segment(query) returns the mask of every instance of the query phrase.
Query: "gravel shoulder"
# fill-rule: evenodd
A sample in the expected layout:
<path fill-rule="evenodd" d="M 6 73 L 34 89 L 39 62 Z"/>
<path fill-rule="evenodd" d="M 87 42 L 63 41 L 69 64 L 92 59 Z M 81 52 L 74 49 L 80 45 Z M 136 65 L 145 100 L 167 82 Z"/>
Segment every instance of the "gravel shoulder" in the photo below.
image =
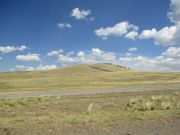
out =
<path fill-rule="evenodd" d="M 76 130 L 68 130 L 64 131 L 64 135 L 104 135 L 179 135 L 180 131 L 180 118 L 168 118 L 170 119 L 152 120 L 138 120 L 125 122 L 115 123 L 117 124 L 112 124 L 103 129 L 101 128 L 95 127 L 91 125 L 87 125 L 76 127 Z"/>

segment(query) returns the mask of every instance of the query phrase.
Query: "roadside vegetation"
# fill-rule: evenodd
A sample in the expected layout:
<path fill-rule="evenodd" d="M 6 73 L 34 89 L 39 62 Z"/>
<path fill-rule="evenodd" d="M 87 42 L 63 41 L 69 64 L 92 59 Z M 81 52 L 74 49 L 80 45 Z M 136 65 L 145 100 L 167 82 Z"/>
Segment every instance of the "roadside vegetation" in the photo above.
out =
<path fill-rule="evenodd" d="M 32 134 L 55 134 L 68 132 L 74 134 L 81 126 L 81 130 L 87 127 L 98 127 L 104 129 L 110 128 L 113 125 L 125 121 L 151 119 L 166 119 L 174 117 L 176 118 L 180 118 L 180 93 L 177 91 L 156 91 L 151 92 L 146 92 L 124 93 L 102 94 L 70 96 L 54 97 L 44 97 L 34 98 L 20 99 L 16 99 L 0 100 L 0 134 L 4 135 L 9 134 L 18 135 L 27 133 Z"/>
<path fill-rule="evenodd" d="M 151 96 L 147 97 L 139 96 L 135 98 L 130 99 L 129 103 L 127 105 L 128 109 L 136 111 L 150 111 L 163 110 L 167 110 L 180 109 L 180 103 L 178 98 L 179 93 L 178 92 L 173 95 L 161 95 Z"/>

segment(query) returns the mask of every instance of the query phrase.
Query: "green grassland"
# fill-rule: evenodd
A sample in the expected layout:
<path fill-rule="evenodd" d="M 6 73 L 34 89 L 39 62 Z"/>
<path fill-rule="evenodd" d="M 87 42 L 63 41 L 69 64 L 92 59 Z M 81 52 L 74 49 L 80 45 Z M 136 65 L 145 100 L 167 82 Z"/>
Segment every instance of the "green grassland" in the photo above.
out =
<path fill-rule="evenodd" d="M 40 135 L 51 134 L 79 134 L 73 132 L 79 129 L 82 131 L 88 128 L 93 127 L 93 129 L 99 128 L 102 130 L 111 130 L 113 127 L 113 125 L 126 121 L 154 119 L 156 120 L 161 119 L 176 118 L 176 119 L 180 118 L 180 93 L 177 91 L 152 91 L 147 92 L 121 93 L 105 94 L 83 95 L 70 96 L 54 97 L 44 97 L 34 98 L 20 99 L 16 99 L 0 100 L 0 134 L 3 135 L 11 134 L 16 135 L 20 135 L 25 134 L 29 135 L 36 134 Z"/>
<path fill-rule="evenodd" d="M 9 92 L 21 92 L 50 91 L 74 89 L 92 89 L 113 88 L 132 87 L 157 86 L 155 87 L 161 86 L 165 86 L 169 87 L 180 84 L 180 73 L 176 72 L 171 73 L 155 72 L 140 72 L 131 70 L 123 67 L 110 64 L 94 64 L 90 65 L 82 64 L 81 65 L 77 65 L 59 69 L 48 71 L 44 71 L 22 72 L 0 73 L 0 93 Z"/>

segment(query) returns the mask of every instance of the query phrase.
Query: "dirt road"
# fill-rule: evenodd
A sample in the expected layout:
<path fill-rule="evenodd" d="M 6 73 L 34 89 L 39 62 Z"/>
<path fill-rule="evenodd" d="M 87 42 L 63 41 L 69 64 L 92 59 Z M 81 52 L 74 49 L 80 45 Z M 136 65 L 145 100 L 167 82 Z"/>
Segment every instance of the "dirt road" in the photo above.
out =
<path fill-rule="evenodd" d="M 156 87 L 157 88 L 151 87 L 140 87 L 138 88 L 126 88 L 110 89 L 106 89 L 90 90 L 66 90 L 62 91 L 40 92 L 21 92 L 17 93 L 19 92 L 13 93 L 0 93 L 0 99 L 11 99 L 22 98 L 37 97 L 50 96 L 48 97 L 57 96 L 74 95 L 85 95 L 90 94 L 107 93 L 117 93 L 130 92 L 147 91 L 164 90 L 180 90 L 180 88 L 178 87 L 173 87 L 169 88 L 165 87 L 158 87 L 160 88 Z"/>

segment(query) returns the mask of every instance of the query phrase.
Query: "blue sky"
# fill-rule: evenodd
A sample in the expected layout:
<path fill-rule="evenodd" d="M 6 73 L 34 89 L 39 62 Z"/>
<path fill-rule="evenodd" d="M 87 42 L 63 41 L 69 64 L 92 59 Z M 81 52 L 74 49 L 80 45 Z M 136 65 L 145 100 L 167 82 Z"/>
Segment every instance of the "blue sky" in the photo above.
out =
<path fill-rule="evenodd" d="M 179 48 L 180 27 L 179 23 L 180 17 L 180 4 L 179 0 L 110 0 L 99 1 L 95 0 L 12 0 L 0 0 L 0 71 L 29 70 L 48 70 L 72 64 L 83 63 L 90 63 L 109 62 L 118 64 L 140 70 L 154 70 L 158 69 L 164 71 L 180 71 L 180 46 Z"/>

